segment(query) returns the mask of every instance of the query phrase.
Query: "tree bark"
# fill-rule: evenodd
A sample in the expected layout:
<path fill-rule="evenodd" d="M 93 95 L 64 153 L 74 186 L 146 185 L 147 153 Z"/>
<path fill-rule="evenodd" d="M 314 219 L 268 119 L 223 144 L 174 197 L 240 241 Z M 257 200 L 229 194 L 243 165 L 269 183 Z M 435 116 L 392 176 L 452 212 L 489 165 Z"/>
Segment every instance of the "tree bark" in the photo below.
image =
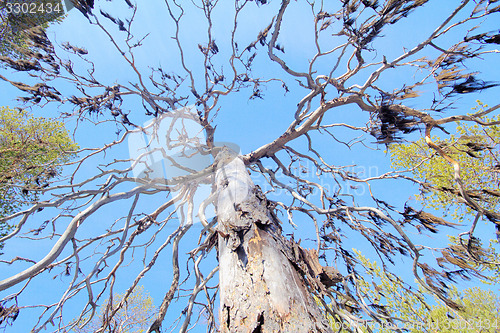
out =
<path fill-rule="evenodd" d="M 258 187 L 254 185 L 240 157 L 223 152 L 218 155 L 220 161 L 216 172 L 217 208 L 217 215 L 219 226 L 218 251 L 220 283 L 220 332 L 332 332 L 325 317 L 308 290 L 299 268 L 294 265 L 287 254 L 287 241 L 282 237 L 279 222 L 268 207 L 268 202 Z"/>

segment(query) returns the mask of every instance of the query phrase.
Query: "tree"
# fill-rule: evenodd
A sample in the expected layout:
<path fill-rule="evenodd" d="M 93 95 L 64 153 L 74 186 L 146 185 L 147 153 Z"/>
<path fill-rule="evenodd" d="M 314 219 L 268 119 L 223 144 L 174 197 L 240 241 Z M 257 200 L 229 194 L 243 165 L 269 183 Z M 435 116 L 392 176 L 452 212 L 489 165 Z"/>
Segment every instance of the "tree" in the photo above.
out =
<path fill-rule="evenodd" d="M 27 34 L 29 30 L 36 28 L 46 30 L 51 22 L 55 22 L 60 23 L 64 15 L 64 7 L 61 0 L 23 1 L 17 1 L 5 0 L 0 2 L 0 56 L 8 56 L 15 59 L 24 57 L 23 54 L 25 50 L 31 47 Z"/>
<path fill-rule="evenodd" d="M 429 305 L 426 299 L 430 296 L 421 289 L 417 291 L 408 290 L 403 281 L 396 276 L 386 274 L 375 262 L 371 262 L 358 251 L 356 251 L 356 256 L 363 264 L 366 270 L 366 278 L 360 281 L 360 292 L 367 295 L 372 307 L 378 306 L 384 309 L 387 316 L 397 318 L 392 325 L 388 321 L 376 323 L 372 326 L 368 325 L 363 331 L 368 332 L 367 328 L 380 332 L 393 332 L 395 328 L 404 329 L 410 332 L 469 332 L 473 331 L 494 332 L 498 331 L 498 319 L 500 299 L 499 295 L 491 291 L 477 287 L 467 288 L 460 292 L 455 286 L 450 290 L 449 297 L 462 307 L 458 310 L 451 309 L 437 299 L 437 304 Z M 489 273 L 498 276 L 498 265 L 490 270 L 483 269 L 483 273 Z M 482 278 L 482 282 L 491 283 L 491 278 Z M 455 246 L 459 245 L 456 240 L 451 242 Z M 498 257 L 492 250 L 491 256 Z"/>
<path fill-rule="evenodd" d="M 452 312 L 445 306 L 433 306 L 430 317 L 432 318 L 433 326 L 438 328 L 442 332 L 469 332 L 473 329 L 485 332 L 498 332 L 498 320 L 500 300 L 497 294 L 489 290 L 483 290 L 477 287 L 469 288 L 462 292 L 459 292 L 455 289 L 451 291 L 450 296 L 456 300 L 457 304 L 461 305 L 464 310 L 459 312 L 458 311 Z M 480 307 L 476 306 L 481 303 Z"/>
<path fill-rule="evenodd" d="M 145 293 L 142 286 L 138 286 L 129 297 L 123 308 L 119 309 L 113 318 L 109 328 L 111 332 L 121 333 L 134 332 L 140 333 L 145 332 L 149 328 L 148 321 L 154 314 L 155 307 L 154 306 L 152 297 L 147 293 Z M 108 299 L 101 307 L 101 318 L 94 317 L 89 323 L 85 318 L 80 321 L 85 325 L 81 328 L 76 328 L 74 332 L 79 333 L 95 332 L 99 329 L 103 320 L 103 315 L 106 314 L 106 309 L 113 304 Z M 120 303 L 123 298 L 123 295 L 118 294 L 113 296 L 113 302 Z"/>
<path fill-rule="evenodd" d="M 400 185 L 409 196 L 413 191 L 409 184 L 426 185 L 407 170 L 372 173 L 365 165 L 390 166 L 382 150 L 404 140 L 414 142 L 423 137 L 427 145 L 454 167 L 447 175 L 456 194 L 474 217 L 496 226 L 500 219 L 491 207 L 469 195 L 463 179 L 465 168 L 432 139 L 436 132 L 453 133 L 455 121 L 479 125 L 478 130 L 497 125 L 498 105 L 466 115 L 459 107 L 473 105 L 471 97 L 497 90 L 497 84 L 489 81 L 499 42 L 495 24 L 500 7 L 493 1 L 462 1 L 451 6 L 435 1 L 348 1 L 330 2 L 290 1 L 180 2 L 173 0 L 137 5 L 128 0 L 112 2 L 77 1 L 77 7 L 89 23 L 84 40 L 55 43 L 42 32 L 30 36 L 37 49 L 24 61 L 2 60 L 17 72 L 2 71 L 1 80 L 20 90 L 23 106 L 57 110 L 75 123 L 74 133 L 96 133 L 77 160 L 65 165 L 66 183 L 49 187 L 31 207 L 4 218 L 29 236 L 27 241 L 45 246 L 48 250 L 27 267 L 15 255 L 0 284 L 3 293 L 2 310 L 15 306 L 21 315 L 36 310 L 24 296 L 37 290 L 37 280 L 49 285 L 48 273 L 59 269 L 59 279 L 67 282 L 67 289 L 52 285 L 58 298 L 40 306 L 34 332 L 56 322 L 58 331 L 74 329 L 71 302 L 82 301 L 81 318 L 94 314 L 97 304 L 119 292 L 124 298 L 104 313 L 99 332 L 107 330 L 140 281 L 149 290 L 163 286 L 167 266 L 172 277 L 169 286 L 152 294 L 162 302 L 148 332 L 160 332 L 161 327 L 175 322 L 182 333 L 204 318 L 208 331 L 235 332 L 332 331 L 322 311 L 322 305 L 334 320 L 360 333 L 367 321 L 393 323 L 383 306 L 367 306 L 370 295 L 360 293 L 364 263 L 356 258 L 351 248 L 363 246 L 363 253 L 375 256 L 385 273 L 402 273 L 401 264 L 411 274 L 402 278 L 411 285 L 413 280 L 452 309 L 461 308 L 453 298 L 451 281 L 476 276 L 482 248 L 475 239 L 491 237 L 467 225 L 455 226 L 443 218 L 421 210 L 405 211 L 401 197 L 393 194 Z M 428 229 L 440 236 L 445 225 L 457 227 L 468 249 L 447 247 L 447 240 L 427 241 Z M 102 45 L 92 50 L 91 42 L 102 36 L 117 53 L 112 63 L 102 57 Z M 142 30 L 159 12 L 165 25 L 153 31 Z M 50 220 L 52 227 L 34 235 L 38 219 Z M 240 138 L 241 150 L 222 140 L 232 141 L 230 133 Z M 165 265 L 163 251 L 171 248 L 171 265 Z M 460 256 L 470 255 L 476 265 L 464 265 Z M 140 8 L 154 4 L 154 10 L 146 18 Z M 13 232 L 6 237 L 7 243 L 17 241 Z M 166 58 L 154 59 L 159 49 Z M 144 281 L 161 277 L 163 283 Z M 429 25 L 419 24 L 423 17 L 429 20 Z M 446 259 L 433 260 L 436 253 Z"/>
<path fill-rule="evenodd" d="M 62 166 L 73 157 L 77 147 L 70 138 L 62 122 L 32 116 L 25 110 L 18 111 L 4 107 L 0 107 L 0 217 L 4 217 L 15 213 L 22 207 L 37 201 L 42 191 L 52 183 L 55 177 L 61 174 Z M 3 238 L 13 226 L 3 222 L 0 226 L 0 234 Z M 0 248 L 4 247 L 2 241 Z"/>
<path fill-rule="evenodd" d="M 439 148 L 438 152 L 427 146 L 423 139 L 407 144 L 396 144 L 389 147 L 394 168 L 398 169 L 405 168 L 410 169 L 414 177 L 422 182 L 422 201 L 425 208 L 429 207 L 451 211 L 451 216 L 455 219 L 469 215 L 475 208 L 468 208 L 471 204 L 461 198 L 460 191 L 454 188 L 453 180 L 448 176 L 453 170 L 453 163 L 457 163 L 467 172 L 461 175 L 462 186 L 468 197 L 473 199 L 486 209 L 484 213 L 488 216 L 488 211 L 495 212 L 500 199 L 498 172 L 500 155 L 498 150 L 500 143 L 500 127 L 496 125 L 491 126 L 469 125 L 468 123 L 458 121 L 456 129 L 456 135 L 451 135 L 442 141 L 438 136 L 432 139 Z M 482 120 L 488 123 L 499 123 L 499 116 L 492 118 L 483 115 Z M 484 112 L 487 106 L 478 101 L 478 106 L 472 109 L 480 113 Z M 440 158 L 439 151 L 446 159 Z M 449 202 L 458 203 L 453 206 Z M 448 160 L 454 162 L 448 164 Z M 459 205 L 463 202 L 467 205 Z M 411 206 L 407 210 L 412 211 Z"/>

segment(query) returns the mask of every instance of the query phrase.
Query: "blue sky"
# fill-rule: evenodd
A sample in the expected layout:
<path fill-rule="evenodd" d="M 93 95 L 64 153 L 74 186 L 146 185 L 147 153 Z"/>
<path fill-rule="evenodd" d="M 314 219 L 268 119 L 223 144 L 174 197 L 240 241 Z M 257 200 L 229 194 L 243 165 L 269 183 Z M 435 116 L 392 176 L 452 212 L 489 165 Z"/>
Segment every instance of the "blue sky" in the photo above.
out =
<path fill-rule="evenodd" d="M 269 83 L 263 91 L 263 99 L 248 100 L 249 90 L 222 98 L 219 105 L 221 109 L 214 122 L 217 126 L 216 141 L 233 142 L 240 145 L 243 155 L 276 138 L 290 123 L 290 115 L 305 92 L 295 85 L 286 95 L 278 83 Z M 136 83 L 137 78 L 110 43 L 109 38 L 95 27 L 89 26 L 86 19 L 76 10 L 71 10 L 63 23 L 50 27 L 49 36 L 59 44 L 69 40 L 74 45 L 86 48 L 89 53 L 88 58 L 94 61 L 98 80 L 111 85 L 116 82 L 125 83 Z M 158 0 L 139 2 L 139 10 L 134 24 L 136 37 L 150 34 L 135 54 L 139 68 L 149 74 L 149 67 L 161 66 L 167 71 L 180 69 L 178 51 L 172 38 L 174 31 L 163 2 Z M 434 1 L 407 18 L 406 29 L 401 29 L 400 25 L 384 30 L 385 37 L 374 41 L 375 57 L 385 54 L 389 60 L 398 55 L 404 47 L 409 48 L 414 46 L 435 27 L 442 12 L 448 10 L 444 2 Z M 313 28 L 310 9 L 301 3 L 294 3 L 287 12 L 279 41 L 285 48 L 284 58 L 291 67 L 304 72 L 307 68 L 308 61 L 315 54 L 311 39 Z M 385 147 L 381 145 L 374 150 L 358 145 L 351 149 L 341 145 L 330 146 L 329 142 L 313 136 L 320 143 L 323 154 L 337 165 L 359 165 L 353 171 L 366 170 L 367 175 L 389 171 L 390 167 L 388 157 L 384 152 Z M 238 35 L 242 48 L 252 41 L 263 28 L 269 24 L 281 2 L 274 0 L 267 6 L 259 7 L 252 3 L 239 22 L 240 29 Z M 206 30 L 199 27 L 204 16 L 198 11 L 188 11 L 182 29 L 181 41 L 186 50 L 195 50 L 186 54 L 186 62 L 195 69 L 195 73 L 200 74 L 203 69 L 199 64 L 200 54 L 196 46 L 206 41 Z M 110 123 L 98 127 L 88 124 L 81 124 L 74 140 L 82 147 L 99 147 L 116 138 L 115 125 Z M 156 272 L 143 280 L 158 306 L 171 280 L 170 250 L 160 258 Z M 385 200 L 402 207 L 406 201 L 411 200 L 417 188 L 408 184 L 393 181 L 388 184 L 374 186 L 373 190 Z M 222 54 L 226 51 L 233 22 L 225 18 L 231 16 L 233 11 L 230 7 L 221 7 L 214 15 L 214 33 Z M 44 279 L 30 286 L 29 300 L 42 303 L 68 282 L 67 278 Z M 114 211 L 130 204 L 130 200 L 101 210 L 99 216 L 87 221 L 79 233 L 93 233 L 106 228 L 106 224 L 113 220 Z M 362 125 L 367 121 L 367 115 L 352 107 L 341 107 L 324 116 L 333 122 L 348 122 Z M 477 98 L 488 104 L 496 104 L 498 88 L 470 98 L 466 96 L 457 102 L 456 106 L 462 114 L 468 113 Z M 256 58 L 254 72 L 263 77 L 270 77 L 282 71 L 277 64 L 269 62 L 262 51 Z M 297 215 L 299 228 L 294 239 L 302 238 L 308 246 L 315 247 L 314 226 L 302 216 Z M 412 73 L 395 69 L 384 78 L 383 86 L 399 88 L 408 75 L 422 75 L 416 71 Z M 147 120 L 138 99 L 129 99 L 123 108 L 131 112 L 131 120 L 141 124 Z M 115 13 L 121 17 L 129 13 L 124 2 L 112 2 L 96 1 L 96 7 Z M 15 253 L 21 255 L 31 253 L 33 249 L 30 241 L 12 242 L 5 247 L 6 254 Z M 18 106 L 18 102 L 14 101 L 17 91 L 1 82 L 0 105 Z M 72 107 L 67 104 L 58 109 L 45 108 L 32 110 L 37 115 L 52 117 L 61 112 L 72 112 Z M 498 67 L 480 65 L 481 79 L 493 81 L 500 76 Z M 33 321 L 32 315 L 22 313 L 16 323 L 15 330 L 22 331 Z M 107 159 L 128 157 L 127 145 L 122 146 L 108 155 Z M 358 203 L 369 203 L 366 188 L 362 186 L 352 194 L 361 194 Z M 143 200 L 140 209 L 147 211 L 159 204 L 156 200 Z M 358 135 L 344 129 L 335 133 L 341 138 L 352 138 Z M 45 242 L 37 250 L 41 257 L 49 248 L 51 242 Z M 132 273 L 119 282 L 124 289 L 133 277 Z M 409 106 L 428 107 L 430 103 L 420 100 Z M 304 139 L 298 139 L 294 147 L 305 148 L 307 143 Z M 187 252 L 196 245 L 185 242 L 181 251 Z M 90 169 L 82 172 L 79 176 L 83 179 L 95 171 Z M 76 68 L 83 71 L 89 67 L 83 62 L 78 62 Z M 17 265 L 1 275 L 18 271 L 22 265 Z M 165 327 L 176 318 L 168 317 L 165 321 Z M 67 125 L 70 130 L 75 126 L 74 121 L 69 121 Z M 76 302 L 72 302 L 68 314 L 76 308 Z M 284 222 L 285 232 L 294 230 Z M 71 86 L 64 86 L 68 93 L 74 90 Z M 366 137 L 366 142 L 371 143 L 375 138 Z M 199 223 L 191 233 L 199 232 Z M 174 308 L 167 316 L 178 313 Z M 441 46 L 445 47 L 448 41 L 443 39 Z M 22 77 L 8 71 L 12 77 Z M 96 159 L 95 164 L 105 161 Z M 115 30 L 115 36 L 120 36 L 119 32 Z M 363 251 L 371 252 L 362 246 Z"/>

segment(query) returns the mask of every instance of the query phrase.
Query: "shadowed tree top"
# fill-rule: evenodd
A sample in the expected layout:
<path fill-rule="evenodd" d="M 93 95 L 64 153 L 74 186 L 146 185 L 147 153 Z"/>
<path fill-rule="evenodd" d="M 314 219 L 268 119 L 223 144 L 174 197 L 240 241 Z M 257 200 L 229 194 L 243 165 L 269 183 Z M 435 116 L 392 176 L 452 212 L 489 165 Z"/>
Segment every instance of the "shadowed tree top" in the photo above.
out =
<path fill-rule="evenodd" d="M 0 2 L 0 56 L 8 56 L 12 58 L 24 58 L 23 50 L 33 47 L 28 38 L 25 32 L 34 28 L 39 27 L 45 30 L 51 22 L 55 22 L 60 23 L 64 16 L 64 8 L 61 0 L 48 0 L 36 1 L 32 0 L 24 1 L 4 0 Z"/>

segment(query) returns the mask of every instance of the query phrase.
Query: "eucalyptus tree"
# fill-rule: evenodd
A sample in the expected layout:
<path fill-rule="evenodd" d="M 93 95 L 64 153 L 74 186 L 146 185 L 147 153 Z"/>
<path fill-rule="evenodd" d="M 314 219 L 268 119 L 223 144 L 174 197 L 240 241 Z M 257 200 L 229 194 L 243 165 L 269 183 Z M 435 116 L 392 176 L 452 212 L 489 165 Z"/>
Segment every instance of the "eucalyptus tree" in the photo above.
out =
<path fill-rule="evenodd" d="M 120 309 L 113 319 L 109 329 L 113 332 L 120 333 L 134 332 L 141 333 L 146 332 L 149 327 L 149 319 L 154 316 L 154 306 L 152 297 L 147 293 L 144 292 L 142 286 L 138 286 L 130 296 L 124 307 Z M 101 327 L 102 317 L 95 316 L 89 323 L 82 328 L 75 327 L 75 333 L 92 333 L 98 330 Z M 118 294 L 112 296 L 117 300 L 121 299 L 122 295 Z M 103 312 L 106 308 L 106 301 L 102 308 Z"/>
<path fill-rule="evenodd" d="M 34 117 L 24 110 L 15 110 L 5 107 L 0 107 L 0 152 L 1 156 L 0 167 L 0 217 L 6 217 L 25 205 L 36 201 L 44 188 L 49 186 L 49 182 L 54 181 L 62 172 L 60 165 L 66 163 L 75 155 L 71 153 L 77 149 L 77 145 L 72 142 L 62 122 L 47 119 L 40 117 Z M 5 236 L 13 226 L 5 222 L 0 224 L 0 235 Z M 0 243 L 0 250 L 4 244 Z"/>
<path fill-rule="evenodd" d="M 399 141 L 424 139 L 426 145 L 453 167 L 446 174 L 460 204 L 469 208 L 459 229 L 464 254 L 476 258 L 475 226 L 480 219 L 498 226 L 499 214 L 471 195 L 463 183 L 463 165 L 433 139 L 434 132 L 454 133 L 456 120 L 484 127 L 499 125 L 485 116 L 496 116 L 499 104 L 468 115 L 474 94 L 496 89 L 496 83 L 488 81 L 495 72 L 494 63 L 499 39 L 495 24 L 500 6 L 494 1 L 459 1 L 452 4 L 426 0 L 384 1 L 233 1 L 154 2 L 154 11 L 145 16 L 141 9 L 153 4 L 128 1 L 77 1 L 75 5 L 87 21 L 83 45 L 48 36 L 42 31 L 29 35 L 37 50 L 26 51 L 28 65 L 10 58 L 1 60 L 17 73 L 5 71 L 0 76 L 4 83 L 20 90 L 23 106 L 55 110 L 73 124 L 75 136 L 91 133 L 93 145 L 78 150 L 79 159 L 65 164 L 66 182 L 46 186 L 43 196 L 31 206 L 2 219 L 18 227 L 2 239 L 13 258 L 2 272 L 2 317 L 11 323 L 13 313 L 38 315 L 32 323 L 35 333 L 53 324 L 59 332 L 85 326 L 95 314 L 102 313 L 101 333 L 109 329 L 139 282 L 162 302 L 148 332 L 160 332 L 161 328 L 186 330 L 204 320 L 207 331 L 248 332 L 332 331 L 323 309 L 340 326 L 359 333 L 374 323 L 400 324 L 405 319 L 391 315 L 364 292 L 363 263 L 353 255 L 352 247 L 364 246 L 363 253 L 375 256 L 387 276 L 400 275 L 442 299 L 449 307 L 460 307 L 447 296 L 450 280 L 477 275 L 476 265 L 462 265 L 446 241 L 429 241 L 421 233 L 458 225 L 417 208 L 408 212 L 396 187 L 403 183 L 404 200 L 418 187 L 427 192 L 430 187 L 409 170 L 380 171 L 390 164 L 382 149 Z M 25 296 L 41 293 L 40 284 L 55 288 L 40 305 Z M 37 244 L 47 252 L 20 255 L 17 249 L 24 244 Z M 107 41 L 107 48 L 91 48 L 98 35 Z M 55 271 L 58 283 L 57 289 L 48 279 Z M 104 299 L 108 299 L 103 312 L 96 308 Z M 172 251 L 168 265 L 165 261 L 166 251 Z M 115 291 L 124 296 L 113 301 Z M 159 26 L 150 28 L 154 18 Z"/>

